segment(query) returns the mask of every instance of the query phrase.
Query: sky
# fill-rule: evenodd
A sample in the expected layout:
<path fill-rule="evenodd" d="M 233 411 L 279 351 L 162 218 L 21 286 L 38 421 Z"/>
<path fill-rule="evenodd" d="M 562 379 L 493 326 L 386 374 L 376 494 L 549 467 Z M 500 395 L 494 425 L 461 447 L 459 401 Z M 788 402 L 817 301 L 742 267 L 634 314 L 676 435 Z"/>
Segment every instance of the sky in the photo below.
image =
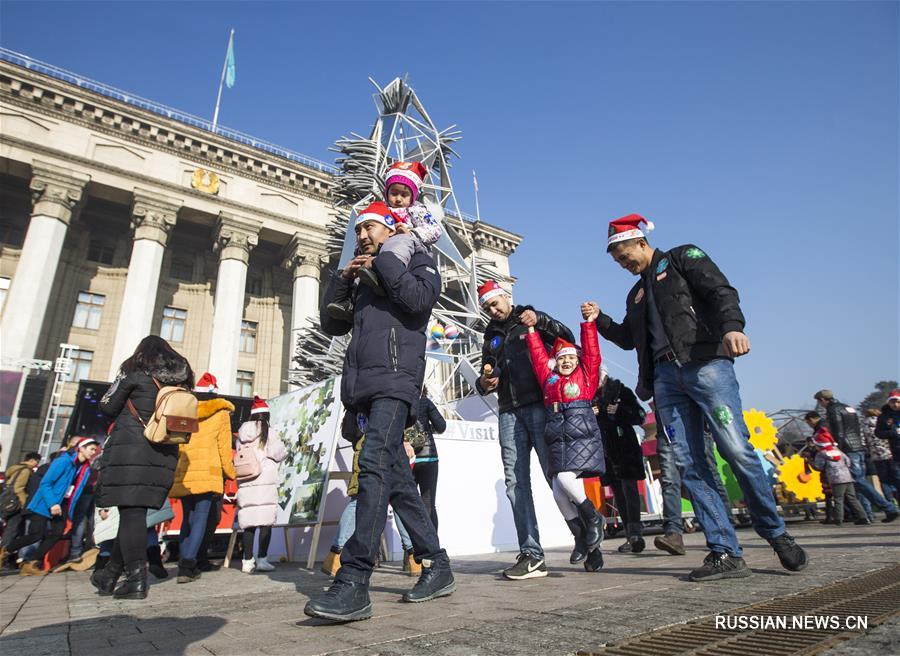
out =
<path fill-rule="evenodd" d="M 746 409 L 811 408 L 813 392 L 827 387 L 846 402 L 859 402 L 879 380 L 898 379 L 900 323 L 898 312 L 900 194 L 897 2 L 476 2 L 193 2 L 4 2 L 0 8 L 1 46 L 190 113 L 211 118 L 229 30 L 235 28 L 236 85 L 224 92 L 219 123 L 330 162 L 329 146 L 343 134 L 368 132 L 375 117 L 370 76 L 383 84 L 405 73 L 439 127 L 458 126 L 464 133 L 452 171 L 462 210 L 474 213 L 471 171 L 478 170 L 482 218 L 524 236 L 511 261 L 516 301 L 533 305 L 577 328 L 580 302 L 593 299 L 617 320 L 624 316 L 624 298 L 635 280 L 604 253 L 608 221 L 636 211 L 657 224 L 650 241 L 662 249 L 693 242 L 709 253 L 739 291 L 753 351 L 735 363 Z M 636 354 L 601 343 L 612 375 L 635 383 Z"/>

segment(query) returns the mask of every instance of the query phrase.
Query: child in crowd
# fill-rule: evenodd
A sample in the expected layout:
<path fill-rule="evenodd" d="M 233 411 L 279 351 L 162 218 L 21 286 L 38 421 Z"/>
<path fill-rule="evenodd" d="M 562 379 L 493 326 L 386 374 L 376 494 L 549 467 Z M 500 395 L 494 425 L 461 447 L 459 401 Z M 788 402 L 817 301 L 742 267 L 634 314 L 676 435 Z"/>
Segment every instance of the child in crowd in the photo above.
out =
<path fill-rule="evenodd" d="M 850 460 L 846 454 L 839 449 L 818 412 L 813 411 L 806 414 L 805 421 L 815 432 L 809 444 L 816 453 L 811 464 L 813 468 L 821 472 L 832 489 L 833 503 L 833 523 L 838 526 L 843 524 L 844 499 L 858 518 L 855 523 L 861 525 L 870 524 L 855 492 Z"/>
<path fill-rule="evenodd" d="M 599 386 L 601 357 L 595 321 L 599 314 L 598 305 L 587 302 L 580 307 L 584 321 L 581 325 L 582 352 L 580 359 L 576 346 L 558 337 L 552 351 L 553 361 L 548 357 L 539 334 L 530 326 L 526 337 L 534 372 L 543 390 L 544 402 L 548 412 L 544 437 L 548 445 L 549 474 L 552 478 L 552 490 L 558 506 L 575 539 L 575 547 L 570 558 L 572 565 L 585 560 L 585 570 L 596 571 L 603 563 L 599 548 L 603 537 L 603 522 L 591 500 L 587 498 L 581 478 L 597 476 L 605 472 L 605 463 L 601 434 L 590 404 Z"/>
<path fill-rule="evenodd" d="M 429 253 L 429 249 L 441 236 L 442 228 L 425 206 L 418 201 L 427 170 L 420 162 L 395 162 L 387 172 L 384 195 L 386 203 L 391 212 L 396 233 L 383 244 L 379 253 L 391 253 L 407 266 L 414 253 Z M 351 300 L 338 303 L 332 303 L 327 306 L 327 311 L 331 317 L 339 320 L 352 321 L 353 308 Z M 372 286 L 378 293 L 383 293 L 376 272 L 371 268 L 360 268 L 359 273 L 359 282 Z"/>

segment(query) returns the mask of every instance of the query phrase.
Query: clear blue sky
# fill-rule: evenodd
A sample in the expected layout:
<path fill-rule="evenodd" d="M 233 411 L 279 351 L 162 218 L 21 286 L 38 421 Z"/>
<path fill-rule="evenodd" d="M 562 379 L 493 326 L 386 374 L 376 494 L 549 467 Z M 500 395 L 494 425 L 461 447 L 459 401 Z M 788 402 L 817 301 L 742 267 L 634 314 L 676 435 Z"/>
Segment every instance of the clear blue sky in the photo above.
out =
<path fill-rule="evenodd" d="M 579 302 L 593 298 L 616 318 L 624 314 L 624 297 L 633 280 L 604 254 L 607 221 L 638 211 L 656 223 L 653 243 L 665 247 L 693 241 L 713 256 L 740 292 L 754 351 L 736 364 L 746 406 L 767 410 L 810 405 L 813 391 L 828 386 L 842 399 L 857 403 L 877 380 L 898 377 L 898 218 L 900 214 L 898 150 L 898 2 L 618 3 L 277 3 L 3 2 L 0 41 L 6 47 L 186 111 L 211 117 L 229 27 L 236 28 L 237 84 L 225 92 L 220 122 L 324 160 L 334 139 L 353 130 L 364 134 L 375 117 L 368 75 L 384 83 L 405 72 L 440 126 L 456 124 L 465 132 L 455 173 L 463 208 L 472 212 L 471 169 L 478 169 L 483 217 L 525 236 L 510 265 L 519 279 L 515 296 L 577 326 Z M 635 371 L 635 356 L 604 343 L 608 359 Z M 635 377 L 611 364 L 611 372 L 632 383 Z"/>

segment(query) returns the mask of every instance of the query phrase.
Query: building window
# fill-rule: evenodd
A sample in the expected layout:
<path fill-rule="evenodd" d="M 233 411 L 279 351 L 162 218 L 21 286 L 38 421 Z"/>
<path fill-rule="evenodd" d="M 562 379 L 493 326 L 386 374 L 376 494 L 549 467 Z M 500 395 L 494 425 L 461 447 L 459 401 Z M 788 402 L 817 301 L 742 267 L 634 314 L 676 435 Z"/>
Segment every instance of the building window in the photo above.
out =
<path fill-rule="evenodd" d="M 115 248 L 113 244 L 107 241 L 98 239 L 90 240 L 88 252 L 88 260 L 111 266 L 113 263 L 114 252 Z"/>
<path fill-rule="evenodd" d="M 90 378 L 90 371 L 93 358 L 93 352 L 85 350 L 73 350 L 70 361 L 70 368 L 64 379 L 67 382 L 77 382 L 81 380 Z"/>
<path fill-rule="evenodd" d="M 262 278 L 258 276 L 253 276 L 248 278 L 247 283 L 247 293 L 251 295 L 258 296 L 262 296 Z"/>
<path fill-rule="evenodd" d="M 11 282 L 11 279 L 7 277 L 0 277 L 0 312 L 2 312 Z"/>
<path fill-rule="evenodd" d="M 79 292 L 73 323 L 73 327 L 94 330 L 99 330 L 103 306 L 105 302 L 105 296 L 88 292 Z"/>
<path fill-rule="evenodd" d="M 193 281 L 193 262 L 189 260 L 177 258 L 173 258 L 170 264 L 170 276 L 175 279 L 189 281 Z"/>
<path fill-rule="evenodd" d="M 160 333 L 161 337 L 169 341 L 182 342 L 184 337 L 184 331 L 186 320 L 187 311 L 171 307 L 165 307 L 163 311 L 163 316 Z"/>
<path fill-rule="evenodd" d="M 0 229 L 0 242 L 8 246 L 15 248 L 21 248 L 24 240 L 24 230 L 23 226 L 9 223 L 5 220 L 3 225 Z"/>
<path fill-rule="evenodd" d="M 236 375 L 237 395 L 244 397 L 253 397 L 253 391 L 254 373 L 250 371 L 238 370 Z"/>
<path fill-rule="evenodd" d="M 242 321 L 241 328 L 240 342 L 239 351 L 245 353 L 256 353 L 256 342 L 258 322 Z"/>

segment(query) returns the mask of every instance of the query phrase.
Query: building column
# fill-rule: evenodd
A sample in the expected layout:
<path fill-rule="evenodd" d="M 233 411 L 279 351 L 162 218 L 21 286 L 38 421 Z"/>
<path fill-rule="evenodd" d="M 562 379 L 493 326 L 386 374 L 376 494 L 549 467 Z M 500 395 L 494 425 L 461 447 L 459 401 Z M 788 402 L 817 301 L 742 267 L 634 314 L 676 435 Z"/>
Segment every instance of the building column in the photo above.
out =
<path fill-rule="evenodd" d="M 33 210 L 17 266 L 5 304 L 0 330 L 3 358 L 11 360 L 25 360 L 34 358 L 44 319 L 68 227 L 82 200 L 84 189 L 91 177 L 49 164 L 35 161 L 32 166 L 33 175 L 30 184 L 33 200 Z"/>
<path fill-rule="evenodd" d="M 287 253 L 284 264 L 294 275 L 291 317 L 291 346 L 288 354 L 289 370 L 296 368 L 293 358 L 295 354 L 299 329 L 309 326 L 308 319 L 313 320 L 318 318 L 319 305 L 320 259 L 325 245 L 300 233 L 295 233 L 287 247 Z"/>
<path fill-rule="evenodd" d="M 214 302 L 213 328 L 208 369 L 218 379 L 220 393 L 233 394 L 236 389 L 236 371 L 250 250 L 257 245 L 261 222 L 238 218 L 222 213 L 217 223 L 214 248 L 219 252 L 220 258 Z"/>
<path fill-rule="evenodd" d="M 164 253 L 169 235 L 174 227 L 181 203 L 144 190 L 135 189 L 131 214 L 131 226 L 134 232 L 134 240 L 109 371 L 109 381 L 114 379 L 122 362 L 131 355 L 141 339 L 150 334 Z"/>

